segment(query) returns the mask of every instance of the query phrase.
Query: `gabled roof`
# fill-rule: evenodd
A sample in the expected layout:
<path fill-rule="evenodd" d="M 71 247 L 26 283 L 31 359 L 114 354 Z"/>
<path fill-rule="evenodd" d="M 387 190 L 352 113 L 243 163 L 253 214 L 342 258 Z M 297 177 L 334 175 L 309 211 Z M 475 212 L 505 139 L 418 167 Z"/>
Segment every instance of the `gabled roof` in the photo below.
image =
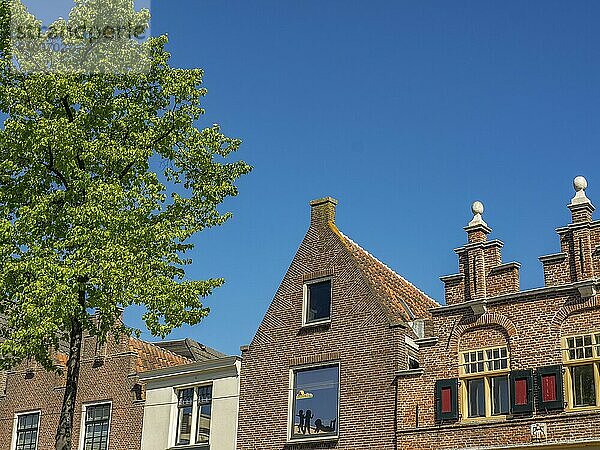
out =
<path fill-rule="evenodd" d="M 431 316 L 428 309 L 440 307 L 440 304 L 428 296 L 411 283 L 387 266 L 340 231 L 333 222 L 329 222 L 329 226 L 340 239 L 355 261 L 365 277 L 373 292 L 387 311 L 391 323 L 402 322 L 409 322 L 416 318 L 427 318 Z"/>
<path fill-rule="evenodd" d="M 192 360 L 164 349 L 154 344 L 131 337 L 129 339 L 129 349 L 138 355 L 136 363 L 136 373 L 167 367 L 170 367 L 192 363 Z"/>
<path fill-rule="evenodd" d="M 214 349 L 204 345 L 190 338 L 186 338 L 181 340 L 161 341 L 155 344 L 169 351 L 197 362 L 210 360 L 225 357 L 226 355 Z"/>

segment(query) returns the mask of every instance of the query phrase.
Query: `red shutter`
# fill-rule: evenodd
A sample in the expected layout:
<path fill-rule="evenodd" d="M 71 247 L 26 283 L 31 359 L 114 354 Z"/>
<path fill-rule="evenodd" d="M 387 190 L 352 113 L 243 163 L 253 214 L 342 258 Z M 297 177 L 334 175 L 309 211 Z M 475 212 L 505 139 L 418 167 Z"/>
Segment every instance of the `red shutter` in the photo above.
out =
<path fill-rule="evenodd" d="M 519 379 L 515 381 L 515 405 L 519 406 L 522 405 L 526 405 L 528 402 L 528 392 L 527 379 Z"/>
<path fill-rule="evenodd" d="M 555 401 L 557 400 L 556 379 L 556 375 L 554 374 L 542 375 L 542 398 L 543 402 Z"/>
<path fill-rule="evenodd" d="M 444 413 L 448 413 L 452 412 L 452 390 L 450 387 L 446 387 L 441 389 L 441 412 Z"/>

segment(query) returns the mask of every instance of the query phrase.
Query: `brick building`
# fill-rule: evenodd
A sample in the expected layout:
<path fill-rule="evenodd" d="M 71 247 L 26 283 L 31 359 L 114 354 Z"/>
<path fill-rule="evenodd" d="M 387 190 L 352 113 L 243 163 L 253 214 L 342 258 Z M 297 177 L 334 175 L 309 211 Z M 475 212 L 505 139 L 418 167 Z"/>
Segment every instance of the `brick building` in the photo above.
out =
<path fill-rule="evenodd" d="M 465 229 L 468 243 L 457 249 L 459 273 L 441 278 L 445 285 L 446 306 L 433 309 L 428 337 L 417 341 L 421 366 L 417 371 L 398 373 L 398 439 L 403 449 L 479 449 L 562 448 L 600 448 L 600 302 L 596 297 L 600 276 L 600 222 L 592 219 L 594 207 L 585 194 L 587 183 L 581 176 L 575 179 L 576 195 L 568 206 L 572 216 L 571 224 L 557 229 L 560 240 L 560 253 L 539 257 L 543 266 L 545 287 L 522 291 L 519 287 L 519 263 L 502 263 L 501 253 L 502 241 L 487 239 L 491 230 L 482 219 L 483 207 L 478 201 L 473 206 L 474 218 Z"/>
<path fill-rule="evenodd" d="M 575 182 L 576 194 L 569 205 L 573 223 L 559 229 L 560 253 L 540 257 L 544 269 L 545 287 L 523 291 L 519 288 L 519 263 L 501 261 L 502 241 L 487 238 L 491 231 L 482 218 L 483 204 L 473 204 L 474 219 L 466 226 L 467 243 L 457 250 L 459 273 L 441 278 L 445 285 L 445 306 L 439 305 L 340 232 L 335 224 L 335 200 L 328 198 L 311 202 L 311 224 L 251 344 L 243 352 L 237 450 L 316 448 L 365 449 L 600 449 L 600 302 L 595 295 L 600 281 L 600 222 L 592 219 L 594 208 L 585 194 L 586 181 L 579 176 Z"/>
<path fill-rule="evenodd" d="M 238 449 L 329 448 L 351 449 L 394 448 L 395 438 L 394 434 L 396 391 L 393 378 L 399 369 L 409 369 L 412 337 L 416 337 L 412 329 L 422 329 L 423 320 L 430 317 L 428 310 L 439 305 L 340 232 L 335 224 L 336 200 L 326 198 L 311 202 L 310 226 L 251 344 L 243 351 L 238 428 Z"/>
<path fill-rule="evenodd" d="M 72 449 L 113 450 L 140 450 L 144 409 L 144 392 L 138 374 L 149 370 L 182 365 L 218 357 L 222 354 L 189 341 L 170 342 L 165 345 L 183 354 L 178 354 L 149 343 L 125 336 L 116 342 L 111 337 L 105 345 L 98 346 L 95 336 L 86 336 L 83 342 L 81 370 L 75 411 Z M 53 448 L 64 393 L 65 377 L 46 372 L 34 363 L 22 365 L 7 373 L 6 390 L 0 394 L 0 450 L 48 450 Z M 65 366 L 66 357 L 58 353 L 57 364 Z"/>

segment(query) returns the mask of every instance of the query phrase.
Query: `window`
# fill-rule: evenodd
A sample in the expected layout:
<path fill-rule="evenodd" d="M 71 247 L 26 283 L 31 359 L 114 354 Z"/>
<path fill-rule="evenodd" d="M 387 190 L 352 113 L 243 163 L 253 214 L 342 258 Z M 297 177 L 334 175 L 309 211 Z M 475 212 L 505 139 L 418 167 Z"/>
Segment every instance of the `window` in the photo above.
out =
<path fill-rule="evenodd" d="M 191 443 L 192 418 L 193 404 L 194 388 L 180 390 L 178 393 L 178 421 L 176 445 L 186 445 Z"/>
<path fill-rule="evenodd" d="M 18 414 L 16 418 L 15 450 L 37 450 L 37 442 L 40 412 L 37 412 L 30 413 Z"/>
<path fill-rule="evenodd" d="M 193 387 L 177 390 L 178 403 L 177 404 L 178 408 L 177 429 L 175 445 L 200 445 L 200 448 L 209 448 L 212 404 L 212 385 L 207 386 Z"/>
<path fill-rule="evenodd" d="M 331 280 L 326 280 L 324 281 L 312 282 L 304 285 L 304 295 L 305 299 L 304 304 L 304 324 L 320 323 L 330 320 L 331 308 Z"/>
<path fill-rule="evenodd" d="M 299 369 L 292 371 L 293 381 L 293 393 L 291 427 L 291 439 L 299 439 L 333 437 L 337 436 L 339 425 L 338 419 L 339 393 L 339 365 L 330 365 L 332 366 Z"/>
<path fill-rule="evenodd" d="M 212 396 L 212 386 L 198 387 L 198 422 L 196 443 L 201 444 L 208 444 L 210 435 L 211 414 Z"/>
<path fill-rule="evenodd" d="M 111 408 L 111 403 L 104 403 L 106 404 L 86 405 L 84 410 L 85 416 L 84 442 L 83 447 L 84 450 L 108 450 L 109 431 Z"/>
<path fill-rule="evenodd" d="M 478 418 L 504 415 L 509 413 L 510 409 L 509 378 L 508 352 L 507 347 L 495 347 L 497 348 L 481 349 L 461 353 L 461 377 L 463 414 L 470 418 Z"/>
<path fill-rule="evenodd" d="M 565 375 L 568 395 L 568 404 L 570 408 L 577 408 L 596 407 L 600 406 L 600 333 L 591 333 L 582 335 L 572 336 L 565 338 L 564 361 L 567 368 Z"/>

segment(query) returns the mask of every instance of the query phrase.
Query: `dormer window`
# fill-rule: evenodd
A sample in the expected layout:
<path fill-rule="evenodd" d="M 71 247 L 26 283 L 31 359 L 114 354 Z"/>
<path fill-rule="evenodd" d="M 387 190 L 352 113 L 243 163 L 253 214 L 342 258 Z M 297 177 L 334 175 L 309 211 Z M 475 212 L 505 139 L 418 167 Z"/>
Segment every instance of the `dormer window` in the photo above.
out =
<path fill-rule="evenodd" d="M 303 324 L 306 325 L 328 322 L 331 316 L 331 279 L 327 279 L 325 280 L 319 280 L 312 282 L 307 282 L 304 286 L 304 311 Z"/>

